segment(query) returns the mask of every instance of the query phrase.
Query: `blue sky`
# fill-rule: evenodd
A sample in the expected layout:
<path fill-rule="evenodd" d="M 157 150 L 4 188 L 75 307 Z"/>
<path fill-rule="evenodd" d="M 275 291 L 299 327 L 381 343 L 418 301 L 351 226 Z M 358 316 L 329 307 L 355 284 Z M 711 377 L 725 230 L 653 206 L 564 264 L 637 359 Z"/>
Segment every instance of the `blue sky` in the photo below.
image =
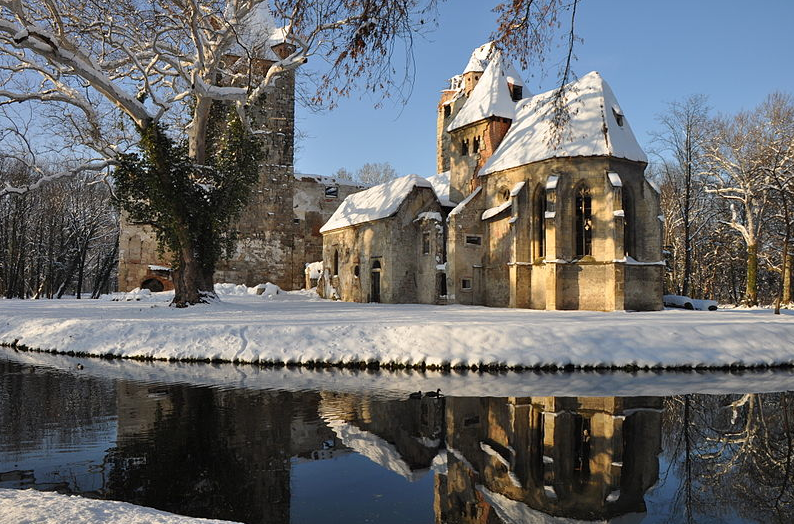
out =
<path fill-rule="evenodd" d="M 715 112 L 730 113 L 754 107 L 775 90 L 794 93 L 794 29 L 794 2 L 787 0 L 759 0 L 751 2 L 704 0 L 581 0 L 577 16 L 577 33 L 585 42 L 577 44 L 574 71 L 580 76 L 597 69 L 612 87 L 642 147 L 650 146 L 649 132 L 659 127 L 654 119 L 671 102 L 698 93 L 706 94 Z M 486 41 L 495 26 L 495 16 L 490 10 L 496 1 L 480 0 L 447 0 L 441 7 L 441 24 L 431 35 L 415 42 L 416 76 L 411 97 L 405 106 L 387 102 L 379 110 L 374 108 L 375 99 L 355 96 L 341 101 L 336 110 L 315 114 L 297 107 L 297 127 L 308 136 L 297 143 L 296 170 L 305 173 L 331 174 L 343 166 L 353 171 L 366 162 L 390 162 L 400 175 L 415 173 L 426 177 L 435 173 L 435 116 L 439 93 L 448 78 L 462 71 L 472 50 Z M 540 71 L 523 71 L 527 87 L 534 94 L 554 87 L 560 50 L 554 50 L 545 75 Z"/>

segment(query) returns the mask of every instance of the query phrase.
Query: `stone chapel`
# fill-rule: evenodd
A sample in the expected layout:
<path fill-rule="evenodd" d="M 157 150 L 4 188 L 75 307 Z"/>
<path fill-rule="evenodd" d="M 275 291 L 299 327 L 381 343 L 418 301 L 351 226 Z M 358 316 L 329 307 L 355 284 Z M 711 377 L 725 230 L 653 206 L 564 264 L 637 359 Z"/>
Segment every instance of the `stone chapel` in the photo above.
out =
<path fill-rule="evenodd" d="M 644 175 L 648 159 L 634 137 L 629 122 L 610 87 L 598 72 L 592 72 L 565 86 L 559 99 L 557 90 L 529 96 L 517 71 L 490 43 L 475 50 L 461 75 L 453 77 L 441 95 L 437 117 L 437 172 L 432 183 L 413 175 L 349 196 L 322 228 L 325 275 L 318 289 L 322 295 L 354 301 L 449 303 L 541 309 L 630 310 L 661 310 L 664 266 L 661 244 L 663 220 L 658 189 Z M 561 114 L 563 125 L 554 125 Z"/>

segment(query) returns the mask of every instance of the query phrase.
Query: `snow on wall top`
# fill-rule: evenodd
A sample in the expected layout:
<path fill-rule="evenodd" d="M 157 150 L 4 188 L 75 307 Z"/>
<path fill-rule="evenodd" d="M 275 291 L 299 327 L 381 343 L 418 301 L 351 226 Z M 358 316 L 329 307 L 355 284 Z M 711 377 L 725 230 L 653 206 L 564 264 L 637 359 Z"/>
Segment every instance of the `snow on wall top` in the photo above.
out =
<path fill-rule="evenodd" d="M 237 31 L 237 42 L 230 49 L 228 53 L 246 55 L 245 50 L 254 51 L 261 58 L 274 61 L 280 60 L 271 47 L 284 41 L 284 29 L 276 27 L 276 24 L 267 2 L 263 2 L 254 6 L 251 10 L 243 19 Z M 227 17 L 231 13 L 226 13 Z"/>
<path fill-rule="evenodd" d="M 394 214 L 405 199 L 415 187 L 433 187 L 430 181 L 416 175 L 407 175 L 372 187 L 368 189 L 348 196 L 337 209 L 325 225 L 320 229 L 321 233 L 365 222 L 386 218 Z"/>
<path fill-rule="evenodd" d="M 365 184 L 349 180 L 341 179 L 331 176 L 300 173 L 294 173 L 294 178 L 299 181 L 310 180 L 319 183 L 330 185 L 337 185 L 359 187 L 365 188 L 371 186 L 369 184 Z"/>
<path fill-rule="evenodd" d="M 431 184 L 441 205 L 447 207 L 453 207 L 457 204 L 449 199 L 450 185 L 450 171 L 446 171 L 426 178 Z"/>
<path fill-rule="evenodd" d="M 480 171 L 480 176 L 507 169 L 555 157 L 600 156 L 609 156 L 647 163 L 647 157 L 639 145 L 611 89 L 598 72 L 594 71 L 567 85 L 566 104 L 570 112 L 570 120 L 563 131 L 560 143 L 555 148 L 550 144 L 553 106 L 553 90 L 519 102 L 514 121 L 500 145 Z"/>
<path fill-rule="evenodd" d="M 447 128 L 448 132 L 490 117 L 501 117 L 514 119 L 516 112 L 516 102 L 513 101 L 508 85 L 507 72 L 508 70 L 500 53 L 496 52 L 479 81 L 470 94 L 467 100 L 459 112 Z"/>

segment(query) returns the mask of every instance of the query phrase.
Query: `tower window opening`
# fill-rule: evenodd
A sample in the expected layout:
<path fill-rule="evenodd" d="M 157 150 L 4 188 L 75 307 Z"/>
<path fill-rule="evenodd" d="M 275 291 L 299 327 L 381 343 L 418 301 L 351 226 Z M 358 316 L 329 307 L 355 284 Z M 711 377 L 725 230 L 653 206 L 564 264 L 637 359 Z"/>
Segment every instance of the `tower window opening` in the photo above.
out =
<path fill-rule="evenodd" d="M 461 145 L 461 152 L 462 156 L 468 156 L 469 152 L 469 144 L 468 140 L 462 140 Z"/>

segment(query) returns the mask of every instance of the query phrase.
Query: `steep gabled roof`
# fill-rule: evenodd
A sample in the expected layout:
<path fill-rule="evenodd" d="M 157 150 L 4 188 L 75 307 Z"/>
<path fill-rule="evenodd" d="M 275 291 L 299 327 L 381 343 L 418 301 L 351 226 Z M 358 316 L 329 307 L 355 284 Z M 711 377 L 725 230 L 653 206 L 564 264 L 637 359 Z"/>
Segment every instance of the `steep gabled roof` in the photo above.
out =
<path fill-rule="evenodd" d="M 493 117 L 503 117 L 511 120 L 515 118 L 516 102 L 513 101 L 508 85 L 508 76 L 517 75 L 512 67 L 507 65 L 499 52 L 495 51 L 487 67 L 465 103 L 448 127 L 447 131 L 452 131 L 481 120 Z M 509 73 L 510 69 L 514 73 Z"/>
<path fill-rule="evenodd" d="M 570 121 L 566 123 L 558 144 L 553 140 L 552 119 L 554 109 L 553 90 L 519 102 L 513 123 L 499 146 L 480 171 L 480 176 L 555 157 L 609 156 L 647 163 L 647 157 L 639 145 L 611 89 L 598 72 L 592 72 L 566 86 L 565 103 L 570 115 Z"/>
<path fill-rule="evenodd" d="M 450 186 L 450 171 L 446 171 L 426 178 L 431 184 L 441 205 L 447 207 L 453 207 L 457 204 L 449 200 Z"/>
<path fill-rule="evenodd" d="M 407 175 L 372 187 L 366 190 L 347 196 L 325 225 L 320 229 L 321 233 L 362 223 L 390 217 L 397 211 L 400 205 L 415 187 L 423 187 L 432 188 L 431 182 L 424 178 L 414 175 Z"/>

